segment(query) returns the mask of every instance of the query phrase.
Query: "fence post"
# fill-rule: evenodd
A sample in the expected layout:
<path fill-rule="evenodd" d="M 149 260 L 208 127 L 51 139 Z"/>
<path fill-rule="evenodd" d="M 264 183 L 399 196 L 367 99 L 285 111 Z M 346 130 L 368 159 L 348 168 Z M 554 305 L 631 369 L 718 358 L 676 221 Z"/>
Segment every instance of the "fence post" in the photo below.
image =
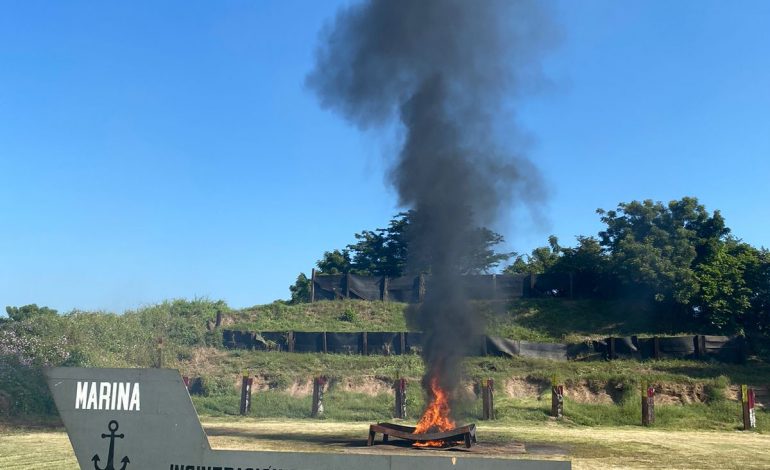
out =
<path fill-rule="evenodd" d="M 289 331 L 288 333 L 287 331 L 287 347 L 289 353 L 294 352 L 295 344 L 294 333 L 293 331 Z"/>
<path fill-rule="evenodd" d="M 419 303 L 424 301 L 426 287 L 425 284 L 425 277 L 424 273 L 420 273 L 418 277 L 418 299 Z"/>
<path fill-rule="evenodd" d="M 497 276 L 496 274 L 492 274 L 492 298 L 493 300 L 497 300 Z"/>
<path fill-rule="evenodd" d="M 552 387 L 551 391 L 552 395 L 551 406 L 551 416 L 557 419 L 563 419 L 563 385 L 558 385 L 556 378 L 556 376 L 553 376 L 551 381 Z"/>
<path fill-rule="evenodd" d="M 406 349 L 406 333 L 404 332 L 399 332 L 399 343 L 400 349 L 398 353 L 398 354 L 403 355 L 407 354 Z"/>
<path fill-rule="evenodd" d="M 163 338 L 159 337 L 157 341 L 157 368 L 163 368 Z"/>
<path fill-rule="evenodd" d="M 754 406 L 755 406 L 755 392 L 753 388 L 748 387 L 745 384 L 741 386 L 741 400 L 742 404 L 743 426 L 743 430 L 750 430 L 756 428 L 756 418 Z"/>
<path fill-rule="evenodd" d="M 313 386 L 312 406 L 311 413 L 311 417 L 317 417 L 323 415 L 324 411 L 323 402 L 323 389 L 326 382 L 326 377 L 320 376 L 315 378 L 314 377 Z"/>
<path fill-rule="evenodd" d="M 482 420 L 491 420 L 495 419 L 494 405 L 493 392 L 494 386 L 494 382 L 491 378 L 486 380 L 482 380 L 481 384 L 482 396 L 482 403 L 483 407 L 482 412 Z"/>
<path fill-rule="evenodd" d="M 245 416 L 250 412 L 251 402 L 251 396 L 252 390 L 253 378 L 249 377 L 248 371 L 244 371 L 242 377 L 242 382 L 240 402 L 240 415 Z"/>
<path fill-rule="evenodd" d="M 327 334 L 326 332 L 322 332 L 322 352 L 327 354 L 328 350 L 327 338 Z"/>
<path fill-rule="evenodd" d="M 312 268 L 311 275 L 310 299 L 310 301 L 312 304 L 315 300 L 315 282 L 316 272 L 315 268 Z"/>
<path fill-rule="evenodd" d="M 384 303 L 385 302 L 389 301 L 389 277 L 384 275 L 382 281 L 382 286 L 381 299 Z"/>
<path fill-rule="evenodd" d="M 659 337 L 655 336 L 653 339 L 653 356 L 656 360 L 660 358 L 660 341 Z"/>
<path fill-rule="evenodd" d="M 641 389 L 642 411 L 642 426 L 651 426 L 655 422 L 654 401 L 654 394 L 655 396 L 654 388 L 645 382 L 643 382 Z"/>
<path fill-rule="evenodd" d="M 529 297 L 535 297 L 534 292 L 534 290 L 536 282 L 536 276 L 534 272 L 530 272 L 530 288 Z"/>
<path fill-rule="evenodd" d="M 366 332 L 362 332 L 361 335 L 362 343 L 362 347 L 361 349 L 362 355 L 368 355 L 368 333 Z"/>
<path fill-rule="evenodd" d="M 406 381 L 403 377 L 399 379 L 397 379 L 394 385 L 395 393 L 395 398 L 394 417 L 400 419 L 406 419 Z"/>
<path fill-rule="evenodd" d="M 345 273 L 345 298 L 348 299 L 350 298 L 350 273 Z"/>

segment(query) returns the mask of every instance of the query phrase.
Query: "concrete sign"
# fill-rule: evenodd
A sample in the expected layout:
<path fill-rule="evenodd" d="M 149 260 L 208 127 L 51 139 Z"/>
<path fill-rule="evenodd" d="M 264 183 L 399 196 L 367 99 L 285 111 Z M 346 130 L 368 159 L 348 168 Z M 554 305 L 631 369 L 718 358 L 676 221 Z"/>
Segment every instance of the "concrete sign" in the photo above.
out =
<path fill-rule="evenodd" d="M 81 469 L 96 470 L 348 470 L 370 469 L 375 470 L 438 469 L 477 470 L 567 470 L 571 468 L 570 462 L 491 458 L 455 453 L 445 456 L 413 455 L 386 455 L 331 453 L 212 450 L 178 370 L 164 369 L 118 369 L 54 368 L 46 371 L 47 380 Z"/>

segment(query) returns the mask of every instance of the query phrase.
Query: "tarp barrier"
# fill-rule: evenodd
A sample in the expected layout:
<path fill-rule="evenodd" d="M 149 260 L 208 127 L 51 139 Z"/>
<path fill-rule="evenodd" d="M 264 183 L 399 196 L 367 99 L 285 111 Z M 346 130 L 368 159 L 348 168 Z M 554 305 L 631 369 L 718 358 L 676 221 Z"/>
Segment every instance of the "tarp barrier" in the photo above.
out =
<path fill-rule="evenodd" d="M 314 332 L 294 332 L 294 352 L 323 352 L 323 337 L 324 333 Z"/>
<path fill-rule="evenodd" d="M 462 286 L 468 299 L 475 300 L 485 300 L 495 298 L 495 288 L 496 280 L 493 275 L 478 275 L 476 276 L 464 276 L 462 279 Z"/>
<path fill-rule="evenodd" d="M 525 284 L 529 289 L 530 279 L 530 275 L 526 274 L 517 274 L 515 275 L 497 275 L 495 279 L 496 287 L 495 291 L 496 299 L 504 300 L 525 297 Z"/>
<path fill-rule="evenodd" d="M 340 274 L 336 275 L 315 275 L 313 280 L 314 292 L 314 300 L 333 300 L 347 298 L 370 300 L 383 300 L 412 303 L 419 301 L 419 276 L 406 276 L 394 278 L 363 276 L 352 274 Z M 470 275 L 462 277 L 462 286 L 468 298 L 474 300 L 502 300 L 526 297 L 543 297 L 547 296 L 566 297 L 571 294 L 570 273 L 553 273 L 533 275 L 527 274 L 503 275 Z M 430 276 L 424 276 L 425 291 L 430 289 L 431 280 Z"/>
<path fill-rule="evenodd" d="M 327 345 L 327 353 L 350 354 L 362 354 L 362 333 L 326 333 Z"/>
<path fill-rule="evenodd" d="M 724 362 L 731 362 L 740 363 L 745 361 L 746 357 L 746 350 L 745 339 L 740 336 L 733 337 L 704 335 L 699 337 L 704 349 L 702 355 L 707 358 L 712 358 Z"/>
<path fill-rule="evenodd" d="M 487 336 L 486 339 L 487 342 L 486 347 L 488 355 L 513 357 L 520 355 L 520 341 L 518 340 Z"/>
<path fill-rule="evenodd" d="M 563 344 L 537 343 L 525 341 L 520 341 L 519 344 L 521 356 L 530 357 L 544 358 L 556 360 L 567 360 L 567 345 Z"/>
<path fill-rule="evenodd" d="M 531 297 L 570 297 L 570 275 L 567 273 L 552 273 L 550 274 L 539 274 L 535 276 L 535 280 L 534 287 L 530 293 Z"/>
<path fill-rule="evenodd" d="M 410 303 L 418 302 L 418 277 L 400 277 L 396 278 L 388 278 L 388 293 L 387 298 L 389 301 Z"/>
<path fill-rule="evenodd" d="M 406 337 L 406 353 L 420 353 L 422 350 L 422 344 L 423 334 L 419 332 L 407 332 Z"/>
<path fill-rule="evenodd" d="M 381 354 L 385 355 L 402 354 L 400 337 L 400 333 L 396 332 L 369 332 L 367 335 L 367 348 L 368 354 Z"/>
<path fill-rule="evenodd" d="M 383 278 L 379 277 L 372 277 L 349 274 L 347 279 L 348 281 L 348 289 L 349 297 L 354 299 L 375 300 L 381 299 Z"/>
<path fill-rule="evenodd" d="M 344 298 L 345 293 L 344 286 L 344 275 L 324 275 L 322 276 L 315 276 L 313 281 L 314 285 L 314 300 L 334 300 Z"/>
<path fill-rule="evenodd" d="M 590 356 L 593 351 L 608 359 L 646 359 L 659 358 L 712 359 L 724 362 L 741 362 L 745 360 L 747 348 L 744 337 L 710 336 L 706 335 L 674 337 L 639 338 L 635 336 L 606 338 L 602 340 L 574 344 L 540 343 L 482 335 L 471 341 L 468 355 L 515 356 L 535 357 L 559 360 Z M 293 338 L 293 352 L 323 352 L 343 354 L 420 354 L 424 335 L 420 332 L 265 332 L 260 333 L 235 330 L 223 330 L 223 347 L 230 349 L 251 349 L 277 351 L 290 351 L 289 338 Z M 364 335 L 366 335 L 366 351 L 364 347 Z"/>
<path fill-rule="evenodd" d="M 660 358 L 695 358 L 695 342 L 693 336 L 684 336 L 680 337 L 658 337 L 659 344 Z"/>

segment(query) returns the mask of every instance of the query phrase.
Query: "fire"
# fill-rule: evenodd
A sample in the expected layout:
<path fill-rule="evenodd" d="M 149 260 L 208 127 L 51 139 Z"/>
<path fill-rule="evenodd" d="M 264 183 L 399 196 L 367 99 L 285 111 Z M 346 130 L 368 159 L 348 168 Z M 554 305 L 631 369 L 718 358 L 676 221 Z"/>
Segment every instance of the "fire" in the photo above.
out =
<path fill-rule="evenodd" d="M 450 409 L 447 392 L 438 385 L 438 379 L 434 377 L 431 381 L 431 393 L 432 397 L 428 405 L 418 423 L 413 434 L 418 434 L 449 431 L 457 426 L 450 416 Z M 416 442 L 413 446 L 422 447 L 441 447 L 445 444 L 440 441 L 426 441 L 424 442 Z"/>

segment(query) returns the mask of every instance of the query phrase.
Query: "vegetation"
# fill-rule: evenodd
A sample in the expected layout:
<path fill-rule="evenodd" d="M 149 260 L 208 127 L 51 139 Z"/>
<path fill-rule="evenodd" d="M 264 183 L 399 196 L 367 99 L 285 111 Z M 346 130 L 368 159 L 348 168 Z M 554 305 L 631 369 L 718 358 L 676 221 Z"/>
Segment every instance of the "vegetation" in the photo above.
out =
<path fill-rule="evenodd" d="M 730 231 L 718 210 L 710 214 L 695 198 L 686 197 L 667 205 L 649 200 L 619 204 L 616 210 L 597 210 L 606 228 L 598 233 L 598 238 L 578 236 L 578 245 L 573 248 L 562 248 L 555 236 L 550 237 L 548 246 L 537 248 L 530 255 L 518 256 L 505 272 L 574 272 L 593 285 L 596 296 L 615 299 L 633 298 L 649 302 L 653 311 L 668 323 L 684 328 L 726 333 L 744 333 L 765 335 L 770 327 L 770 253 L 765 249 L 758 249 L 731 236 Z"/>
<path fill-rule="evenodd" d="M 504 446 L 511 442 L 524 442 L 533 454 L 525 454 L 520 458 L 555 459 L 569 459 L 575 469 L 598 468 L 626 468 L 630 469 L 675 468 L 721 469 L 728 468 L 768 468 L 770 464 L 770 448 L 767 434 L 660 429 L 643 429 L 637 426 L 593 427 L 588 433 L 584 427 L 525 421 L 516 423 L 479 422 L 478 437 L 488 446 Z M 203 424 L 213 448 L 222 449 L 322 452 L 348 452 L 351 443 L 363 443 L 368 433 L 368 422 L 313 421 L 311 426 L 304 420 L 285 419 L 277 420 L 245 418 L 204 418 Z M 21 470 L 31 468 L 55 468 L 65 470 L 75 470 L 79 468 L 65 432 L 42 429 L 0 430 L 0 468 L 11 470 Z M 389 453 L 409 452 L 408 449 L 389 448 Z"/>

